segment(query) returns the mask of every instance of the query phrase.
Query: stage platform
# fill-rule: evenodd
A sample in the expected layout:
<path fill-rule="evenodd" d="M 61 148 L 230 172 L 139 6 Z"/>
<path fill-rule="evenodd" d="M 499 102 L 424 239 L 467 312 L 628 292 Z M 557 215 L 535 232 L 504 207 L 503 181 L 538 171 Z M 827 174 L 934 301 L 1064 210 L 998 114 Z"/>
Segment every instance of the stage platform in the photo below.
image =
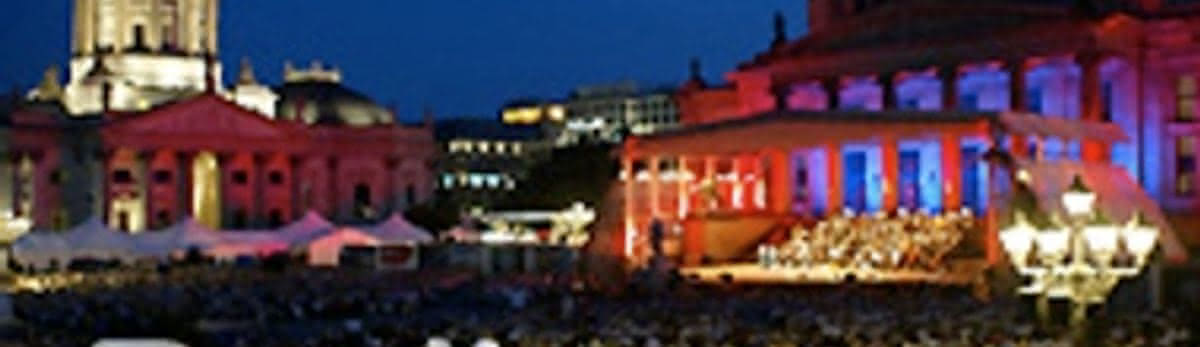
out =
<path fill-rule="evenodd" d="M 983 267 L 973 263 L 959 265 L 943 271 L 931 271 L 912 269 L 886 270 L 872 269 L 843 268 L 828 266 L 801 268 L 785 267 L 765 268 L 755 263 L 736 263 L 729 264 L 680 268 L 680 273 L 686 277 L 693 277 L 704 283 L 722 283 L 722 276 L 728 274 L 733 276 L 733 283 L 769 285 L 837 284 L 846 282 L 849 276 L 853 276 L 855 282 L 873 284 L 906 283 L 921 283 L 968 286 L 981 274 Z"/>

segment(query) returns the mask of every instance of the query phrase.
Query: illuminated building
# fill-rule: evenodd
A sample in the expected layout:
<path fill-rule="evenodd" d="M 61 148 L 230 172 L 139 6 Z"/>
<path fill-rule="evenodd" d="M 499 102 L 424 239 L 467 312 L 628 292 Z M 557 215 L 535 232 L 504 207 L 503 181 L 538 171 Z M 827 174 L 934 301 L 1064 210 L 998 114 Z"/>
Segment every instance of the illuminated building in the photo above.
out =
<path fill-rule="evenodd" d="M 508 103 L 501 110 L 501 122 L 505 124 L 520 125 L 536 125 L 545 123 L 560 124 L 564 122 L 566 117 L 566 108 L 562 103 L 554 102 L 546 102 L 521 100 Z"/>
<path fill-rule="evenodd" d="M 710 85 L 696 73 L 676 94 L 684 130 L 630 139 L 623 149 L 624 224 L 611 249 L 635 259 L 645 255 L 645 229 L 652 218 L 683 224 L 715 213 L 747 220 L 763 216 L 761 225 L 740 229 L 748 240 L 784 216 L 817 218 L 849 208 L 862 212 L 893 212 L 902 206 L 911 210 L 956 211 L 966 206 L 982 217 L 991 214 L 990 183 L 998 183 L 996 167 L 982 160 L 990 149 L 1003 150 L 1019 160 L 1074 161 L 1118 166 L 1171 215 L 1191 215 L 1200 201 L 1196 156 L 1200 129 L 1193 126 L 1197 114 L 1196 33 L 1200 8 L 1189 2 L 1139 1 L 859 1 L 811 0 L 809 35 L 789 41 L 779 19 L 771 46 L 725 75 L 728 84 Z M 697 264 L 707 248 L 689 229 L 675 249 L 688 263 Z M 993 227 L 978 240 L 992 262 L 1000 256 Z M 1102 139 L 1078 130 L 1095 124 L 1123 135 Z M 1046 126 L 1041 129 L 1023 129 L 1002 119 L 1022 119 L 1029 114 L 1039 115 L 1023 122 Z M 1180 261 L 1178 239 L 1164 247 L 1169 258 Z M 1051 130 L 1051 124 L 1072 124 Z"/>
<path fill-rule="evenodd" d="M 553 145 L 548 139 L 548 128 L 537 125 L 516 125 L 506 124 L 490 119 L 459 118 L 439 121 L 436 126 L 436 136 L 441 150 L 437 166 L 438 176 L 437 186 L 439 198 L 444 198 L 466 206 L 488 206 L 509 196 L 524 180 L 532 166 L 548 158 Z"/>
<path fill-rule="evenodd" d="M 637 85 L 631 82 L 606 85 L 585 86 L 576 89 L 566 102 L 567 119 L 564 128 L 557 141 L 559 146 L 566 146 L 582 143 L 620 143 L 627 134 L 644 135 L 676 128 L 679 121 L 677 108 L 671 90 L 661 90 L 639 91 Z"/>
<path fill-rule="evenodd" d="M 430 168 L 436 149 L 431 121 L 415 126 L 396 124 L 394 114 L 343 84 L 341 72 L 315 63 L 309 70 L 286 66 L 284 84 L 275 89 L 260 85 L 246 63 L 234 87 L 227 90 L 219 84 L 220 66 L 215 63 L 217 0 L 77 0 L 72 50 L 71 75 L 65 88 L 59 87 L 57 73 L 49 69 L 45 80 L 24 100 L 0 115 L 0 215 L 31 221 L 35 229 L 62 229 L 99 214 L 113 228 L 137 232 L 165 227 L 188 216 L 212 228 L 257 228 L 285 224 L 311 209 L 334 221 L 359 222 L 378 219 L 424 201 L 432 195 L 434 178 Z"/>

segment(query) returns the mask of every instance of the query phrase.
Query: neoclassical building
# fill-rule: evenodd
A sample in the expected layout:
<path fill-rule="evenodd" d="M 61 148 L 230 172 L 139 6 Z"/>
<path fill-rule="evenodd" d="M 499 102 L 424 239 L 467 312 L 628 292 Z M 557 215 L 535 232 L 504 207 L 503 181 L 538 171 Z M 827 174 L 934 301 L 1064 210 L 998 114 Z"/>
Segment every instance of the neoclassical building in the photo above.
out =
<path fill-rule="evenodd" d="M 810 0 L 808 35 L 789 40 L 781 17 L 776 19 L 776 33 L 768 48 L 724 75 L 726 84 L 707 84 L 694 65 L 693 77 L 676 94 L 685 130 L 633 139 L 623 147 L 624 225 L 612 244 L 616 252 L 635 258 L 645 247 L 647 225 L 652 218 L 685 223 L 711 211 L 742 216 L 826 215 L 848 209 L 894 213 L 897 208 L 954 211 L 965 207 L 987 216 L 990 184 L 996 174 L 982 156 L 992 148 L 1017 158 L 1111 164 L 1120 168 L 1166 211 L 1185 241 L 1193 238 L 1183 226 L 1200 205 L 1197 128 L 1197 75 L 1200 59 L 1200 2 L 1147 0 L 1106 1 L 940 0 Z M 685 263 L 697 263 L 705 250 L 702 240 L 686 229 L 680 237 Z M 1044 128 L 1027 130 L 1002 119 L 1019 119 L 1025 115 L 1038 115 L 1032 122 Z M 999 255 L 994 234 L 979 237 L 992 260 Z M 1177 243 L 1167 249 L 1172 257 L 1181 255 Z M 1076 125 L 1052 129 L 1065 121 Z M 711 204 L 698 195 L 715 196 Z"/>
<path fill-rule="evenodd" d="M 64 88 L 53 68 L 47 71 L 45 80 L 23 100 L 5 106 L 0 121 L 0 219 L 29 221 L 35 229 L 61 229 L 98 215 L 114 228 L 135 232 L 165 227 L 188 216 L 210 227 L 233 229 L 265 228 L 290 222 L 312 209 L 338 222 L 367 222 L 425 201 L 432 195 L 434 179 L 431 169 L 436 148 L 431 121 L 418 125 L 396 124 L 394 113 L 342 84 L 341 72 L 315 63 L 312 69 L 297 69 L 287 64 L 283 85 L 273 88 L 259 84 L 248 64 L 244 65 L 235 85 L 227 89 L 220 84 L 221 69 L 217 61 L 217 0 L 76 0 L 70 75 Z"/>

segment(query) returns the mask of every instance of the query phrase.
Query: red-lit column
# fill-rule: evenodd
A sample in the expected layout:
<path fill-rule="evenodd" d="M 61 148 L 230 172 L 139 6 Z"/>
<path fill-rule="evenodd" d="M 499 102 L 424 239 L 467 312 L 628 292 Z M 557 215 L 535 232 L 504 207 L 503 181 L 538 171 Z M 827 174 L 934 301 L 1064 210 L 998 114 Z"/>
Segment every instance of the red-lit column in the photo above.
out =
<path fill-rule="evenodd" d="M 661 172 L 660 168 L 662 162 L 660 156 L 651 156 L 647 162 L 649 175 L 648 186 L 651 218 L 656 218 L 660 216 L 661 210 L 661 182 L 660 184 Z"/>
<path fill-rule="evenodd" d="M 717 161 L 717 157 L 713 156 L 706 156 L 704 159 L 704 181 L 707 186 L 701 194 L 701 199 L 702 203 L 700 208 L 707 212 L 712 212 L 718 208 L 720 199 L 720 186 L 716 179 Z"/>
<path fill-rule="evenodd" d="M 790 152 L 778 149 L 772 149 L 767 152 L 769 160 L 769 168 L 768 201 L 769 211 L 775 214 L 784 215 L 789 214 L 792 208 L 793 184 L 789 153 Z"/>
<path fill-rule="evenodd" d="M 680 220 L 686 218 L 690 208 L 690 204 L 688 192 L 689 177 L 688 160 L 687 156 L 679 156 L 675 175 L 677 192 L 677 215 Z"/>
<path fill-rule="evenodd" d="M 828 173 L 826 208 L 827 208 L 826 215 L 831 216 L 840 213 L 843 203 L 843 195 L 842 191 L 843 185 L 843 180 L 842 173 L 843 169 L 841 147 L 841 143 L 833 142 L 825 145 L 826 160 Z"/>
<path fill-rule="evenodd" d="M 735 210 L 742 210 L 746 208 L 746 197 L 747 193 L 744 187 L 743 180 L 745 176 L 746 167 L 746 163 L 743 159 L 743 155 L 734 155 L 730 158 L 731 164 L 731 174 L 729 199 L 731 207 Z"/>
<path fill-rule="evenodd" d="M 632 238 L 634 237 L 635 230 L 633 221 L 635 208 L 634 191 L 634 187 L 636 175 L 633 171 L 633 160 L 629 155 L 625 155 L 621 161 L 622 170 L 624 181 L 624 200 L 623 221 L 614 241 L 618 254 L 622 254 L 624 257 L 629 258 L 633 256 L 632 249 Z"/>
<path fill-rule="evenodd" d="M 1100 68 L 1103 58 L 1100 54 L 1085 52 L 1076 55 L 1076 62 L 1080 67 L 1082 74 L 1080 89 L 1081 120 L 1093 122 L 1103 122 L 1101 92 L 1102 86 Z M 1105 162 L 1109 161 L 1108 145 L 1099 140 L 1083 140 L 1082 149 L 1082 157 L 1085 162 Z"/>
<path fill-rule="evenodd" d="M 941 99 L 943 111 L 952 111 L 958 108 L 958 85 L 959 69 L 957 65 L 946 65 L 938 68 L 937 74 L 941 82 Z"/>
<path fill-rule="evenodd" d="M 1024 113 L 1028 112 L 1028 102 L 1026 93 L 1027 89 L 1027 80 L 1026 76 L 1029 69 L 1029 63 L 1023 58 L 1018 58 L 1005 62 L 1010 73 L 1009 80 L 1009 109 L 1014 112 L 1020 113 Z M 1021 158 L 1028 156 L 1028 145 L 1026 139 L 1027 134 L 1010 134 L 1010 152 L 1014 157 Z"/>
<path fill-rule="evenodd" d="M 750 208 L 755 211 L 763 211 L 767 210 L 766 184 L 767 180 L 763 163 L 764 158 L 762 153 L 754 153 L 746 156 L 745 160 L 749 161 L 748 166 L 750 177 L 754 178 L 748 182 L 749 188 L 749 192 L 747 201 Z"/>
<path fill-rule="evenodd" d="M 958 134 L 952 133 L 941 134 L 941 139 L 942 175 L 943 207 L 945 211 L 957 210 L 961 205 L 961 152 Z"/>
<path fill-rule="evenodd" d="M 882 187 L 883 209 L 889 212 L 893 211 L 898 207 L 899 201 L 899 190 L 898 186 L 899 166 L 898 161 L 899 157 L 898 148 L 898 142 L 895 137 L 887 136 L 882 140 L 881 147 L 881 157 L 883 181 Z"/>

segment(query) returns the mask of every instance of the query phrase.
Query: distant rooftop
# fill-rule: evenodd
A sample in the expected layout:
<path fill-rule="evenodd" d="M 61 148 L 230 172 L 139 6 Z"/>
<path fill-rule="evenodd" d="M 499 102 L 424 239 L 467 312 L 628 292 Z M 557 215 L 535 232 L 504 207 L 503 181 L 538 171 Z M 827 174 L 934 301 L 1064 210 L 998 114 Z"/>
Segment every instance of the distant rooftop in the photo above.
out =
<path fill-rule="evenodd" d="M 473 118 L 456 118 L 438 121 L 435 126 L 435 136 L 438 141 L 446 141 L 454 139 L 467 139 L 513 141 L 524 141 L 537 140 L 543 137 L 542 129 L 537 126 L 527 126 L 507 125 L 493 119 Z"/>

